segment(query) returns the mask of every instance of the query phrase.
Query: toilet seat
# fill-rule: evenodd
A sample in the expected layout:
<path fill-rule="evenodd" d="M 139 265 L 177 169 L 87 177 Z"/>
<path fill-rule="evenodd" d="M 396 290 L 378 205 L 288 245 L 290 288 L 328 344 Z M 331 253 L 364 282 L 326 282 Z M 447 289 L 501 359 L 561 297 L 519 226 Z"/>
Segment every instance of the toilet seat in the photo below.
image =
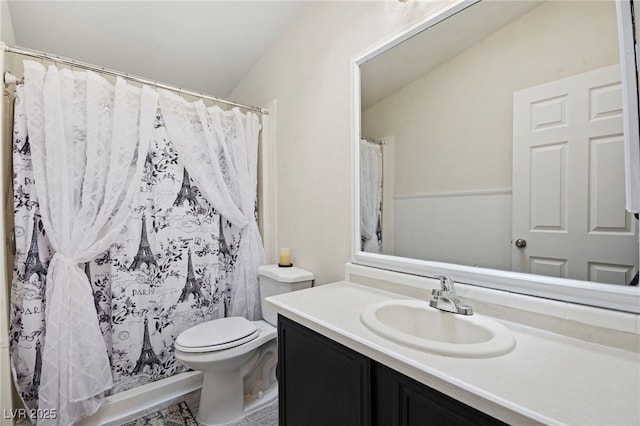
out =
<path fill-rule="evenodd" d="M 175 348 L 180 351 L 185 352 L 211 352 L 218 351 L 238 346 L 256 339 L 261 332 L 254 323 L 242 317 L 226 317 L 205 322 L 186 330 L 179 335 L 175 342 Z"/>

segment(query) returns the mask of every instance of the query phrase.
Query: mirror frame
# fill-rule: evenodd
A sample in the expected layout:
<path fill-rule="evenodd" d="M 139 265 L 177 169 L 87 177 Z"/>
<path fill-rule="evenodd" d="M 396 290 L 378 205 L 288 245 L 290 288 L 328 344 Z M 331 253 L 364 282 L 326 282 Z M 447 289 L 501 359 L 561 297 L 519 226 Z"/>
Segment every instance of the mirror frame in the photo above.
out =
<path fill-rule="evenodd" d="M 386 40 L 352 59 L 351 83 L 352 87 L 352 170 L 352 232 L 351 243 L 352 263 L 365 266 L 428 277 L 439 275 L 447 275 L 457 282 L 515 293 L 633 313 L 640 314 L 640 287 L 621 286 L 570 279 L 499 270 L 364 252 L 360 250 L 360 198 L 359 179 L 360 173 L 359 142 L 361 138 L 361 92 L 360 65 L 425 30 L 477 3 L 482 0 L 464 0 L 448 6 L 409 29 Z M 634 53 L 633 30 L 631 20 L 631 7 L 626 9 L 627 1 L 616 1 L 619 32 L 621 43 L 621 65 L 623 82 L 627 89 L 623 95 L 626 108 L 624 116 L 625 136 L 634 135 L 635 143 L 640 143 L 638 122 L 628 118 L 633 117 L 638 118 L 638 102 L 636 78 L 636 66 Z"/>

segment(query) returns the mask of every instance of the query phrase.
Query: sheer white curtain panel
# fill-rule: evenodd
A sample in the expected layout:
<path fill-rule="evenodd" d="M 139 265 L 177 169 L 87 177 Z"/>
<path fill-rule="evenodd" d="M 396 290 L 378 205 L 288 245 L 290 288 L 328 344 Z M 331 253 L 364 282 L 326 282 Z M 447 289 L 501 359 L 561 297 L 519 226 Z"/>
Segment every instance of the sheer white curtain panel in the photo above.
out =
<path fill-rule="evenodd" d="M 264 250 L 255 215 L 255 205 L 257 185 L 257 154 L 260 126 L 258 116 L 253 113 L 242 113 L 237 107 L 230 111 L 224 111 L 216 106 L 207 108 L 202 100 L 190 102 L 168 91 L 161 90 L 159 102 L 169 135 L 184 163 L 189 165 L 189 174 L 200 190 L 209 200 L 222 217 L 242 230 L 236 266 L 231 274 L 231 310 L 229 315 L 246 317 L 251 320 L 261 319 L 260 300 L 257 268 L 265 262 Z"/>
<path fill-rule="evenodd" d="M 125 223 L 132 209 L 139 186 L 157 107 L 157 92 L 147 87 L 139 88 L 131 86 L 119 77 L 114 85 L 95 73 L 66 70 L 25 60 L 25 104 L 39 208 L 44 227 L 55 253 L 49 265 L 46 280 L 45 340 L 42 358 L 42 373 L 39 394 L 39 409 L 56 409 L 56 419 L 43 419 L 38 423 L 67 425 L 99 409 L 104 394 L 112 385 L 111 370 L 104 341 L 99 327 L 91 286 L 83 270 L 83 264 L 107 250 Z"/>
<path fill-rule="evenodd" d="M 382 155 L 381 146 L 362 139 L 360 143 L 360 192 L 361 224 L 362 250 L 366 252 L 375 253 L 380 253 L 380 248 L 377 236 L 377 228 L 379 217 L 382 198 Z"/>

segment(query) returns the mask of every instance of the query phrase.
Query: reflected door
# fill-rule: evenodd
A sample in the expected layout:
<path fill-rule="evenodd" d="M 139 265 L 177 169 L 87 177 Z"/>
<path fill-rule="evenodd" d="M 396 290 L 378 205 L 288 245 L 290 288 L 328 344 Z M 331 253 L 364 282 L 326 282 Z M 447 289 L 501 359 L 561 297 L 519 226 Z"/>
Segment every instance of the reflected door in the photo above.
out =
<path fill-rule="evenodd" d="M 635 263 L 638 258 L 637 226 L 632 215 L 625 211 L 622 97 L 619 66 L 615 65 L 527 89 L 514 93 L 512 270 L 550 276 L 619 284 L 628 284 L 635 274 Z"/>

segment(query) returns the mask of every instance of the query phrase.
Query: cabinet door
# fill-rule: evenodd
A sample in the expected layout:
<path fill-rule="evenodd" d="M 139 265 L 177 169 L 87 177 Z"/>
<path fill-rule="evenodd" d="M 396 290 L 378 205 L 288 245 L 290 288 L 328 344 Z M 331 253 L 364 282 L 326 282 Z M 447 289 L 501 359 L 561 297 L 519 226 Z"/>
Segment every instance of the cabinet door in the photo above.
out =
<path fill-rule="evenodd" d="M 373 366 L 374 388 L 374 425 L 381 426 L 414 426 L 437 425 L 500 425 L 505 424 L 498 420 L 424 385 L 385 366 L 377 363 Z"/>
<path fill-rule="evenodd" d="M 365 426 L 370 425 L 370 359 L 284 317 L 279 316 L 278 323 L 279 373 L 279 425 L 284 426 L 330 426 L 334 425 Z"/>

